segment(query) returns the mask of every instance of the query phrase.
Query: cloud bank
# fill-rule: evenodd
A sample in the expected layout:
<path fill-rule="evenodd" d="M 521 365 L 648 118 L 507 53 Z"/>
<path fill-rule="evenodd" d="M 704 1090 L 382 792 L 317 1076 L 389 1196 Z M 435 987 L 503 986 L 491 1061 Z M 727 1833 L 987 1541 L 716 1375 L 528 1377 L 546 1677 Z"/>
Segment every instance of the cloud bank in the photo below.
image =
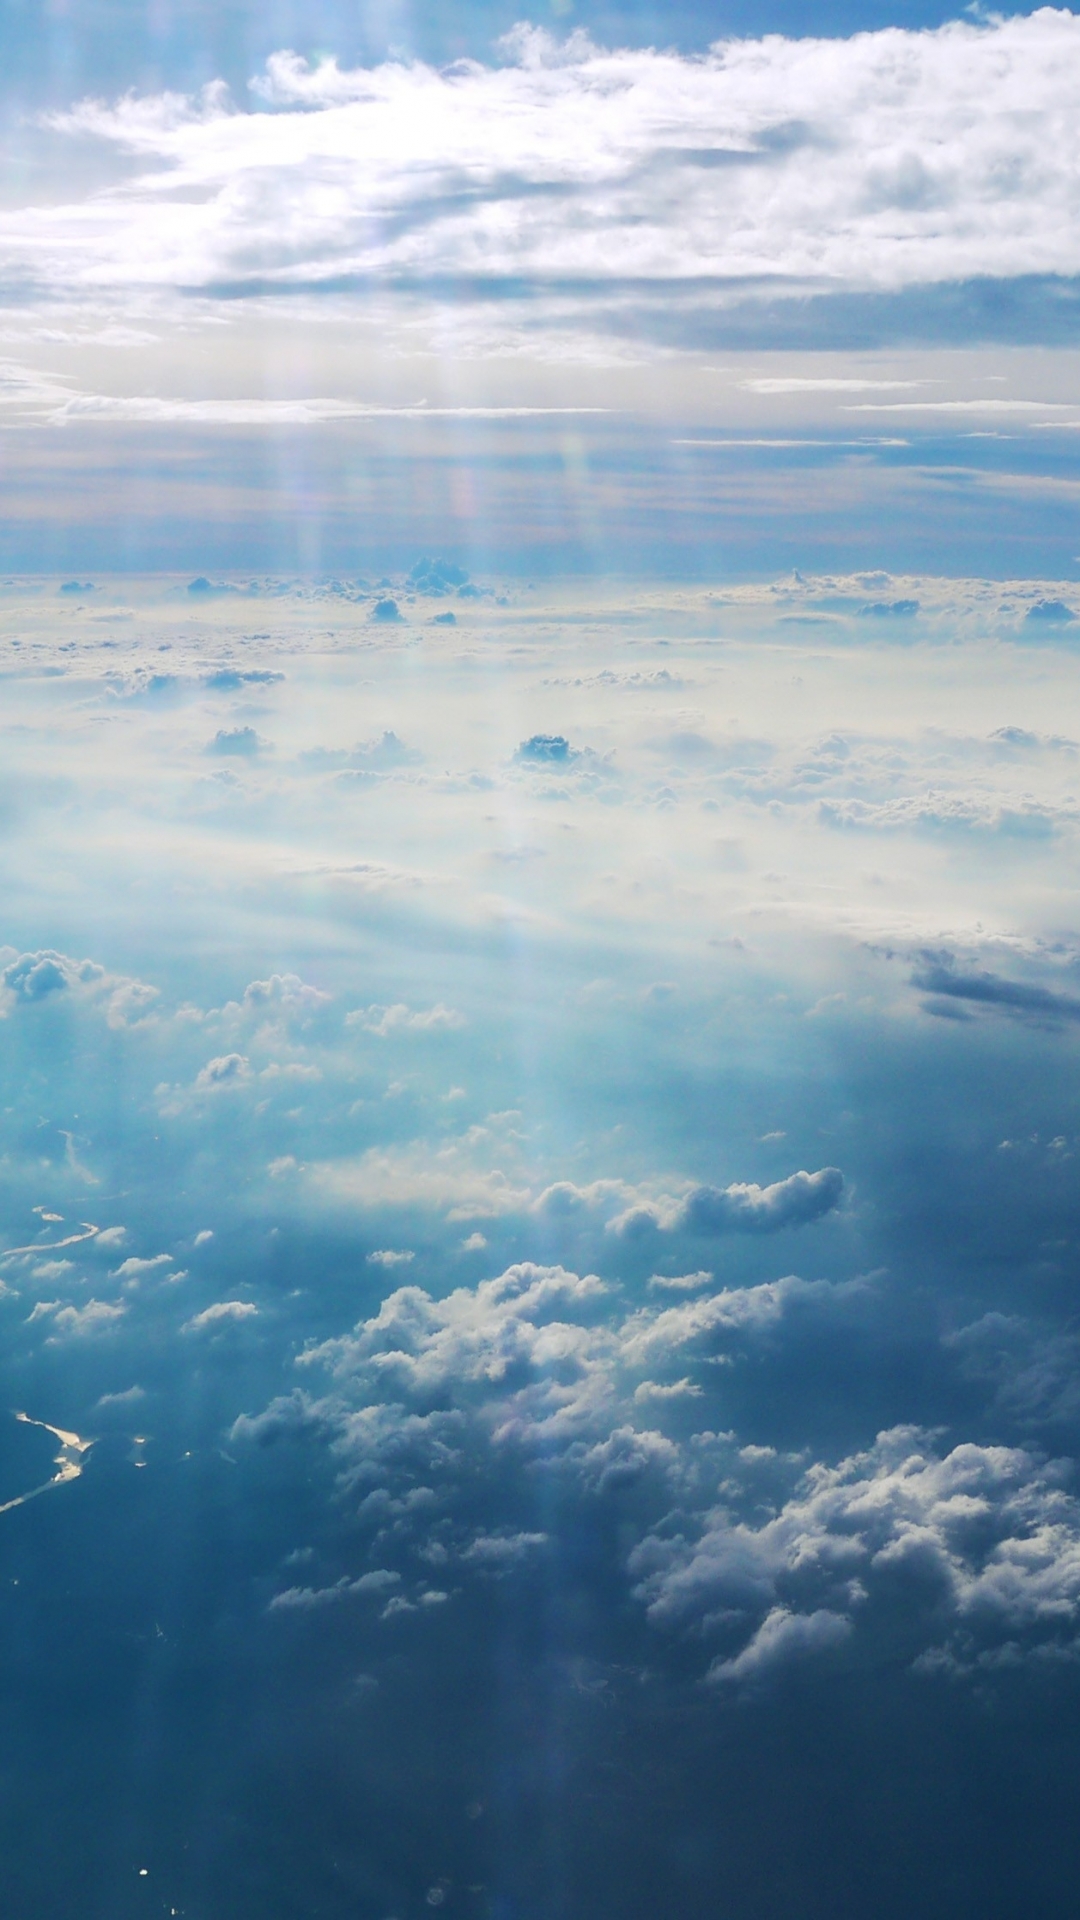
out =
<path fill-rule="evenodd" d="M 2 255 L 6 276 L 53 289 L 177 288 L 242 292 L 371 284 L 565 288 L 725 285 L 731 289 L 889 289 L 986 277 L 1072 275 L 1080 271 L 1078 88 L 1080 24 L 1069 12 L 1045 8 L 1027 17 L 951 23 L 933 31 L 882 30 L 845 39 L 721 41 L 703 55 L 598 48 L 579 30 L 562 42 L 526 24 L 504 37 L 496 66 L 465 60 L 440 71 L 414 61 L 353 70 L 279 51 L 250 85 L 255 105 L 239 108 L 218 82 L 197 98 L 163 94 L 85 101 L 48 122 L 56 135 L 105 142 L 132 167 L 123 187 L 5 218 Z"/>

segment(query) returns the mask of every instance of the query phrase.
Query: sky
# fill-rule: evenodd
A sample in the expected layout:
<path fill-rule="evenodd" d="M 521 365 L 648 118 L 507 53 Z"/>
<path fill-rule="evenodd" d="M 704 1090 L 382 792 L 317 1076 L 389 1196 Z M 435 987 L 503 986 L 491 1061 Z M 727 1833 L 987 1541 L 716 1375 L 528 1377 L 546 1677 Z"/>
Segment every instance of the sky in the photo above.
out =
<path fill-rule="evenodd" d="M 464 8 L 24 7 L 3 3 L 0 96 L 0 1616 L 0 1847 L 12 1920 L 422 1920 L 717 1920 L 1015 1920 L 1072 1915 L 1080 1856 L 1080 1398 L 1077 1393 L 1080 716 L 1077 712 L 1077 17 L 858 8 Z"/>

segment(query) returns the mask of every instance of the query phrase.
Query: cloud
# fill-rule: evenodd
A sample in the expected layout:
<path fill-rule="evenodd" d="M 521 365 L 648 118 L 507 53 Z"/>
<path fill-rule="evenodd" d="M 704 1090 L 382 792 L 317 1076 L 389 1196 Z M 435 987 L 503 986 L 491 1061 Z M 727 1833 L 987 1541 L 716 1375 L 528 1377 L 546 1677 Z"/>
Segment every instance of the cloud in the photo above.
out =
<path fill-rule="evenodd" d="M 266 744 L 251 726 L 244 726 L 236 728 L 219 730 L 208 745 L 206 751 L 211 754 L 222 756 L 254 757 L 265 748 Z"/>
<path fill-rule="evenodd" d="M 464 1562 L 496 1574 L 501 1574 L 531 1559 L 536 1552 L 549 1544 L 549 1535 L 543 1532 L 530 1532 L 520 1531 L 515 1533 L 491 1534 L 477 1534 L 462 1555 Z"/>
<path fill-rule="evenodd" d="M 190 1318 L 183 1326 L 184 1332 L 197 1332 L 225 1324 L 246 1320 L 256 1316 L 259 1311 L 255 1303 L 229 1300 L 212 1304 Z"/>
<path fill-rule="evenodd" d="M 828 1167 L 811 1174 L 803 1170 L 765 1188 L 755 1184 L 735 1183 L 723 1189 L 706 1186 L 695 1187 L 678 1202 L 646 1203 L 631 1206 L 610 1223 L 613 1230 L 628 1236 L 648 1230 L 683 1231 L 699 1237 L 711 1237 L 734 1232 L 764 1234 L 807 1225 L 836 1209 L 843 1195 L 844 1179 L 840 1169 Z M 664 1284 L 657 1275 L 654 1284 Z"/>
<path fill-rule="evenodd" d="M 23 1001 L 40 1002 L 56 994 L 78 987 L 98 987 L 105 979 L 105 970 L 90 960 L 76 961 L 52 949 L 23 954 L 7 966 L 0 975 L 0 981 L 10 994 Z"/>
<path fill-rule="evenodd" d="M 236 1051 L 211 1059 L 199 1072 L 194 1083 L 197 1092 L 215 1092 L 229 1089 L 241 1085 L 250 1078 L 250 1067 L 248 1059 Z"/>
<path fill-rule="evenodd" d="M 770 1612 L 745 1647 L 734 1658 L 713 1660 L 706 1678 L 713 1684 L 753 1681 L 794 1660 L 800 1660 L 808 1654 L 835 1648 L 844 1642 L 853 1630 L 849 1618 L 826 1609 L 820 1609 L 808 1614 L 794 1614 L 781 1606 Z"/>
<path fill-rule="evenodd" d="M 593 1276 L 525 1262 L 438 1299 L 418 1286 L 400 1287 L 350 1333 L 302 1352 L 297 1365 L 331 1383 L 322 1399 L 298 1391 L 234 1425 L 234 1441 L 322 1431 L 358 1520 L 464 1570 L 497 1571 L 546 1544 L 525 1515 L 535 1509 L 537 1472 L 560 1476 L 560 1511 L 585 1513 L 590 1502 L 620 1500 L 627 1587 L 656 1634 L 703 1644 L 704 1671 L 715 1685 L 760 1684 L 781 1667 L 868 1639 L 908 1663 L 937 1650 L 958 1671 L 1009 1646 L 1019 1659 L 1050 1649 L 1080 1651 L 1080 1502 L 1068 1489 L 1066 1467 L 1025 1448 L 964 1441 L 944 1449 L 935 1434 L 900 1426 L 838 1460 L 739 1443 L 736 1433 L 687 1430 L 688 1417 L 699 1420 L 718 1358 L 736 1366 L 781 1338 L 794 1355 L 806 1317 L 841 1319 L 869 1297 L 865 1283 L 832 1284 L 790 1277 L 657 1308 L 627 1306 L 618 1288 Z"/>
<path fill-rule="evenodd" d="M 842 1283 L 807 1281 L 794 1274 L 746 1288 L 725 1288 L 713 1294 L 672 1307 L 642 1309 L 629 1316 L 621 1329 L 620 1352 L 626 1364 L 643 1365 L 677 1354 L 691 1345 L 714 1350 L 735 1334 L 763 1332 L 780 1322 L 792 1309 L 838 1307 L 858 1300 L 867 1283 L 858 1280 Z"/>
<path fill-rule="evenodd" d="M 502 1384 L 520 1375 L 521 1389 L 500 1412 L 500 1422 L 516 1418 L 531 1425 L 549 1418 L 557 1424 L 573 1423 L 583 1392 L 587 1400 L 594 1348 L 598 1354 L 611 1339 L 562 1315 L 600 1300 L 608 1290 L 596 1275 L 579 1276 L 562 1268 L 517 1263 L 497 1278 L 480 1282 L 476 1289 L 459 1288 L 439 1302 L 418 1286 L 401 1287 L 384 1300 L 377 1314 L 346 1336 L 309 1350 L 302 1359 L 305 1366 L 328 1365 L 336 1375 L 363 1375 L 375 1382 L 395 1382 L 399 1391 L 422 1392 L 453 1386 L 502 1399 Z M 543 1377 L 549 1365 L 557 1365 L 564 1378 L 561 1386 Z"/>
<path fill-rule="evenodd" d="M 647 1283 L 650 1289 L 680 1293 L 699 1291 L 706 1286 L 713 1285 L 715 1277 L 711 1271 L 699 1270 L 682 1275 L 670 1276 L 655 1274 L 651 1275 Z"/>
<path fill-rule="evenodd" d="M 1080 997 L 1036 984 L 1014 980 L 983 970 L 965 971 L 957 966 L 953 955 L 928 956 L 912 975 L 912 984 L 923 992 L 1042 1024 L 1057 1025 L 1071 1023 L 1080 1019 Z"/>
<path fill-rule="evenodd" d="M 57 1309 L 53 1317 L 54 1338 L 60 1336 L 83 1336 L 103 1331 L 117 1322 L 126 1312 L 126 1304 L 103 1302 L 93 1298 L 80 1308 L 69 1305 Z"/>
<path fill-rule="evenodd" d="M 411 1263 L 415 1257 L 413 1252 L 409 1250 L 382 1249 L 369 1252 L 366 1257 L 368 1264 L 373 1264 L 388 1269 L 392 1269 L 398 1266 Z"/>
<path fill-rule="evenodd" d="M 889 28 L 844 39 L 728 40 L 695 57 L 652 49 L 604 51 L 579 30 L 562 42 L 524 25 L 502 40 L 498 65 L 462 62 L 440 72 L 416 62 L 345 71 L 330 57 L 311 65 L 289 51 L 274 54 L 252 86 L 258 109 L 236 108 L 215 85 L 188 99 L 171 93 L 83 103 L 48 120 L 55 134 L 107 143 L 132 169 L 120 190 L 95 190 L 92 219 L 78 202 L 8 216 L 9 271 L 48 287 L 216 289 L 247 292 L 378 283 L 574 288 L 650 284 L 671 304 L 733 290 L 900 289 L 992 277 L 1077 274 L 1080 258 L 1072 207 L 1075 101 L 1071 82 L 1080 49 L 1080 26 L 1068 12 L 1043 9 L 1028 17 L 949 23 L 931 32 Z"/>
<path fill-rule="evenodd" d="M 714 1661 L 709 1677 L 720 1680 L 754 1679 L 775 1660 L 842 1642 L 864 1611 L 887 1610 L 899 1598 L 906 1631 L 914 1642 L 944 1632 L 947 1644 L 1073 1644 L 1080 1621 L 1080 1504 L 1062 1489 L 1062 1470 L 1020 1449 L 963 1443 L 942 1457 L 929 1436 L 907 1427 L 880 1434 L 873 1447 L 836 1464 L 813 1464 L 778 1510 L 760 1524 L 737 1521 L 718 1509 L 693 1542 L 652 1535 L 631 1556 L 652 1621 L 659 1626 L 730 1617 L 734 1624 L 758 1613 L 758 1623 L 739 1649 Z"/>
<path fill-rule="evenodd" d="M 422 1141 L 403 1148 L 375 1147 L 351 1161 L 331 1161 L 312 1166 L 309 1177 L 315 1189 L 346 1203 L 372 1209 L 418 1207 L 444 1210 L 450 1220 L 488 1219 L 527 1209 L 533 1196 L 526 1184 L 500 1167 L 481 1164 L 481 1155 L 506 1144 L 485 1127 L 432 1148 Z"/>
<path fill-rule="evenodd" d="M 464 1018 L 459 1012 L 440 1003 L 426 1010 L 411 1010 L 404 1002 L 387 1006 L 376 1005 L 350 1012 L 346 1017 L 346 1025 L 386 1037 L 393 1033 L 404 1032 L 415 1033 L 458 1030 L 466 1024 Z"/>
<path fill-rule="evenodd" d="M 137 1384 L 127 1389 L 103 1394 L 95 1404 L 95 1411 L 100 1412 L 117 1408 L 121 1409 L 138 1405 L 147 1397 L 146 1390 Z"/>
<path fill-rule="evenodd" d="M 1078 816 L 1077 804 L 1069 798 L 1051 805 L 1034 799 L 1029 795 L 1011 796 L 1009 800 L 933 789 L 920 794 L 899 796 L 880 802 L 852 799 L 822 801 L 819 811 L 823 822 L 834 827 L 890 831 L 999 835 L 1006 838 L 1048 839 L 1064 826 L 1074 824 Z"/>
<path fill-rule="evenodd" d="M 273 973 L 267 980 L 254 980 L 245 987 L 242 999 L 243 1010 L 262 1013 L 268 1010 L 281 1010 L 290 1014 L 311 1013 L 330 1004 L 332 996 L 293 973 L 283 974 Z"/>
<path fill-rule="evenodd" d="M 288 1588 L 274 1595 L 269 1604 L 269 1611 L 286 1611 L 309 1612 L 357 1595 L 371 1595 L 380 1597 L 400 1583 L 401 1576 L 398 1572 L 387 1569 L 376 1569 L 354 1579 L 344 1576 L 331 1586 L 320 1588 Z"/>
<path fill-rule="evenodd" d="M 138 1279 L 173 1265 L 173 1257 L 165 1253 L 154 1256 L 145 1258 L 134 1256 L 127 1257 L 117 1269 L 113 1270 L 111 1277 L 122 1279 Z"/>
<path fill-rule="evenodd" d="M 641 1382 L 634 1391 L 635 1402 L 651 1401 L 668 1402 L 703 1397 L 703 1388 L 685 1376 L 679 1380 L 668 1383 L 661 1383 L 648 1380 Z"/>

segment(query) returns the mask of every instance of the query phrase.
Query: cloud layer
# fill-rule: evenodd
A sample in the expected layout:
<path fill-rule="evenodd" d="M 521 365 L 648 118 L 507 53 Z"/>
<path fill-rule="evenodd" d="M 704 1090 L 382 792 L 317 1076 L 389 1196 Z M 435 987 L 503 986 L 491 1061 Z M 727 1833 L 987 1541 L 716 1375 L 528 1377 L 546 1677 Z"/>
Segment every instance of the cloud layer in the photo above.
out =
<path fill-rule="evenodd" d="M 3 254 L 7 277 L 54 290 L 160 288 L 248 291 L 368 283 L 560 288 L 652 285 L 894 290 L 923 283 L 1080 272 L 1076 71 L 1080 27 L 1070 13 L 1044 9 L 1030 16 L 911 32 L 893 28 L 848 39 L 723 41 L 702 56 L 598 48 L 580 30 L 561 43 L 527 25 L 505 37 L 497 66 L 464 61 L 440 72 L 416 63 L 343 71 L 331 56 L 312 67 L 289 51 L 275 54 L 252 84 L 255 105 L 237 108 L 218 85 L 194 100 L 169 94 L 83 103 L 50 121 L 58 135 L 105 142 L 134 169 L 122 188 L 4 219 Z"/>

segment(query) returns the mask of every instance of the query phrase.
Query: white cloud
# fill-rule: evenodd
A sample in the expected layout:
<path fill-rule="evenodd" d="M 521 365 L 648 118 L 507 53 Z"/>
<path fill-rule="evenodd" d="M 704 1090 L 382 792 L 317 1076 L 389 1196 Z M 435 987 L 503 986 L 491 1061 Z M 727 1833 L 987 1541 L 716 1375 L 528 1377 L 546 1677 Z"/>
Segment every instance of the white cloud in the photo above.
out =
<path fill-rule="evenodd" d="M 124 1303 L 110 1303 L 91 1299 L 81 1309 L 68 1305 L 59 1309 L 53 1316 L 53 1326 L 57 1335 L 81 1336 L 101 1331 L 116 1323 L 127 1312 Z"/>
<path fill-rule="evenodd" d="M 115 1392 L 103 1394 L 95 1404 L 95 1411 L 103 1411 L 113 1408 L 133 1407 L 147 1398 L 146 1390 L 137 1384 L 127 1389 Z"/>
<path fill-rule="evenodd" d="M 354 1160 L 323 1163 L 311 1168 L 310 1178 L 317 1188 L 339 1199 L 368 1208 L 415 1206 L 446 1209 L 449 1219 L 490 1218 L 527 1208 L 533 1195 L 513 1168 L 509 1174 L 502 1167 L 483 1164 L 494 1148 L 505 1149 L 505 1141 L 483 1127 L 435 1147 L 419 1141 L 405 1148 L 373 1148 Z"/>
<path fill-rule="evenodd" d="M 375 1569 L 354 1579 L 344 1576 L 332 1585 L 320 1588 L 289 1588 L 273 1596 L 269 1604 L 269 1611 L 311 1611 L 353 1596 L 366 1594 L 380 1596 L 400 1583 L 400 1573 L 389 1569 Z"/>
<path fill-rule="evenodd" d="M 764 1234 L 805 1225 L 836 1209 L 843 1194 L 844 1180 L 839 1169 L 828 1167 L 811 1174 L 803 1170 L 765 1188 L 753 1183 L 734 1183 L 723 1189 L 706 1186 L 694 1187 L 680 1199 L 637 1202 L 609 1222 L 611 1229 L 629 1235 L 653 1228 L 665 1231 L 683 1231 L 707 1237 L 733 1232 Z"/>
<path fill-rule="evenodd" d="M 112 1277 L 124 1280 L 135 1280 L 163 1269 L 173 1264 L 172 1256 L 164 1253 L 146 1258 L 130 1256 L 124 1260 L 118 1268 L 112 1271 Z"/>
<path fill-rule="evenodd" d="M 957 22 L 923 33 L 893 28 L 842 39 L 728 41 L 695 58 L 648 49 L 605 52 L 579 32 L 560 45 L 538 29 L 520 27 L 502 43 L 503 65 L 462 62 L 439 73 L 418 62 L 345 72 L 330 58 L 312 67 L 290 52 L 273 55 L 253 92 L 269 109 L 235 110 L 217 85 L 189 99 L 170 94 L 85 102 L 49 122 L 56 134 L 105 141 L 130 162 L 122 187 L 5 217 L 7 271 L 63 290 L 309 284 L 315 279 L 463 276 L 670 282 L 702 277 L 770 285 L 894 287 L 983 276 L 1077 272 L 1080 236 L 1073 214 L 1078 163 L 1077 103 L 1080 21 L 1047 8 L 1028 17 Z"/>
<path fill-rule="evenodd" d="M 421 1032 L 454 1030 L 466 1025 L 463 1016 L 455 1010 L 439 1003 L 427 1010 L 411 1010 L 404 1002 L 387 1006 L 375 1005 L 363 1010 L 355 1010 L 346 1016 L 346 1026 L 357 1027 L 384 1037 L 396 1032 Z"/>
<path fill-rule="evenodd" d="M 910 1660 L 932 1653 L 954 1671 L 1001 1651 L 1080 1650 L 1080 1501 L 1066 1489 L 1064 1469 L 1024 1449 L 967 1443 L 942 1451 L 933 1435 L 903 1427 L 879 1435 L 873 1446 L 830 1464 L 705 1430 L 685 1438 L 685 1418 L 702 1394 L 692 1371 L 665 1378 L 668 1361 L 705 1363 L 775 1331 L 790 1311 L 841 1312 L 858 1289 L 790 1279 L 665 1308 L 624 1311 L 615 1292 L 595 1277 L 526 1264 L 437 1300 L 417 1286 L 400 1288 L 351 1334 L 301 1354 L 300 1366 L 326 1369 L 336 1385 L 322 1402 L 298 1393 L 235 1425 L 237 1440 L 274 1428 L 326 1427 L 360 1515 L 402 1537 L 418 1526 L 430 1559 L 495 1570 L 543 1543 L 524 1525 L 461 1532 L 464 1509 L 474 1513 L 478 1473 L 505 1487 L 518 1462 L 529 1486 L 540 1468 L 559 1472 L 584 1500 L 633 1487 L 640 1518 L 626 1567 L 635 1593 L 657 1632 L 700 1637 L 710 1646 L 712 1682 L 749 1684 L 789 1661 L 842 1647 L 865 1615 L 881 1621 Z M 659 1378 L 640 1371 L 660 1361 Z"/>
<path fill-rule="evenodd" d="M 995 1645 L 1022 1635 L 1034 1644 L 1064 1640 L 1071 1645 L 1080 1622 L 1080 1503 L 1063 1490 L 1061 1470 L 1020 1449 L 961 1444 L 942 1458 L 929 1435 L 902 1427 L 880 1435 L 874 1447 L 834 1465 L 813 1464 L 786 1501 L 762 1524 L 734 1520 L 723 1508 L 706 1517 L 698 1539 L 647 1537 L 632 1556 L 650 1616 L 657 1625 L 759 1618 L 738 1652 L 718 1658 L 710 1672 L 714 1679 L 737 1680 L 756 1676 L 768 1663 L 809 1647 L 837 1644 L 864 1605 L 886 1606 L 899 1581 L 904 1587 L 909 1630 L 917 1635 L 945 1631 L 950 1640 L 988 1640 Z"/>
<path fill-rule="evenodd" d="M 684 1377 L 668 1384 L 647 1380 L 640 1383 L 634 1391 L 634 1402 L 650 1401 L 667 1402 L 703 1397 L 703 1388 L 688 1377 Z"/>
<path fill-rule="evenodd" d="M 369 1252 L 366 1258 L 368 1263 L 388 1269 L 411 1263 L 415 1256 L 411 1250 L 380 1249 Z"/>
<path fill-rule="evenodd" d="M 647 1282 L 650 1289 L 678 1293 L 685 1293 L 698 1291 L 714 1283 L 714 1276 L 711 1271 L 699 1270 L 682 1275 L 668 1276 L 654 1273 Z"/>
<path fill-rule="evenodd" d="M 235 1300 L 213 1303 L 184 1323 L 183 1332 L 201 1331 L 228 1323 L 242 1321 L 256 1316 L 259 1310 L 254 1303 Z"/>
<path fill-rule="evenodd" d="M 216 1092 L 237 1087 L 250 1078 L 250 1068 L 248 1059 L 236 1051 L 212 1059 L 198 1072 L 194 1085 L 198 1092 Z"/>
<path fill-rule="evenodd" d="M 711 1683 L 752 1681 L 793 1660 L 843 1644 L 852 1631 L 851 1620 L 824 1608 L 809 1614 L 794 1614 L 781 1606 L 770 1612 L 745 1647 L 734 1658 L 714 1660 L 707 1677 Z"/>

